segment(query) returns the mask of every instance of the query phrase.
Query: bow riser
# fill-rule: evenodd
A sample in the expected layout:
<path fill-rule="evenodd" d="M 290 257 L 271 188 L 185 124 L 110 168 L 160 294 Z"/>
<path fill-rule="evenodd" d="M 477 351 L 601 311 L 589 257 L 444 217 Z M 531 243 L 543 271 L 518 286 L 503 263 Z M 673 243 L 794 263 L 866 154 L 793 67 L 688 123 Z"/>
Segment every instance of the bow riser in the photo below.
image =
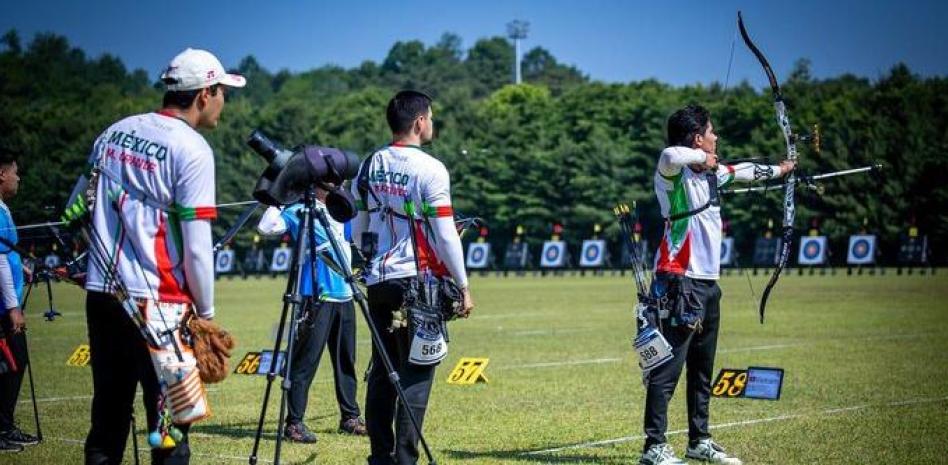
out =
<path fill-rule="evenodd" d="M 789 119 L 786 113 L 785 103 L 781 100 L 775 101 L 775 108 L 778 121 L 785 139 L 787 150 L 787 160 L 796 162 L 798 158 L 795 139 Z M 792 228 L 795 215 L 795 175 L 792 171 L 787 177 L 784 200 L 784 209 L 783 228 Z M 780 263 L 785 264 L 786 262 L 783 258 Z"/>
<path fill-rule="evenodd" d="M 782 131 L 788 151 L 787 155 L 787 159 L 793 161 L 797 161 L 798 155 L 796 144 L 797 137 L 793 132 L 789 118 L 786 113 L 785 103 L 781 100 L 775 102 L 775 109 L 778 121 Z"/>

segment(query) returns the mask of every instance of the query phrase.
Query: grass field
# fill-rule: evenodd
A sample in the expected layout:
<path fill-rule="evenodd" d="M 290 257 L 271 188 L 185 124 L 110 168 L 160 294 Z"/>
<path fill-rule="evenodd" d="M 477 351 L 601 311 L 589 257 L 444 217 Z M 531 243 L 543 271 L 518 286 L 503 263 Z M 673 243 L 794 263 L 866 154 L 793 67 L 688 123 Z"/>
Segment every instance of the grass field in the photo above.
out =
<path fill-rule="evenodd" d="M 948 276 L 893 276 L 783 276 L 771 297 L 766 325 L 758 324 L 755 299 L 744 276 L 726 277 L 720 282 L 725 294 L 716 370 L 721 367 L 774 366 L 787 370 L 781 400 L 713 399 L 711 412 L 715 438 L 747 463 L 853 463 L 925 464 L 948 463 L 944 434 L 948 427 Z M 629 341 L 633 333 L 631 279 L 619 277 L 473 278 L 472 286 L 478 309 L 470 320 L 452 323 L 450 354 L 438 371 L 425 431 L 440 464 L 635 464 L 642 446 L 641 421 L 644 393 Z M 32 354 L 45 442 L 17 455 L 0 456 L 0 463 L 82 464 L 82 441 L 87 431 L 91 389 L 91 369 L 65 366 L 66 359 L 86 338 L 83 297 L 78 289 L 56 284 L 53 294 L 63 317 L 49 324 L 39 318 L 46 305 L 45 291 L 34 295 L 28 309 Z M 192 429 L 193 464 L 247 463 L 265 384 L 265 377 L 233 375 L 209 393 L 215 416 Z M 218 281 L 218 321 L 237 335 L 239 354 L 270 347 L 284 280 L 262 279 Z M 338 417 L 328 360 L 324 360 L 312 390 L 307 422 L 321 437 L 317 446 L 285 444 L 282 463 L 360 464 L 368 453 L 368 440 L 335 434 Z M 488 384 L 455 387 L 444 382 L 450 369 L 461 356 L 489 357 Z M 683 384 L 670 407 L 669 441 L 682 456 L 687 438 Z M 26 431 L 34 430 L 26 382 L 16 416 Z M 276 408 L 270 412 L 260 463 L 272 460 Z M 369 334 L 359 317 L 359 370 L 369 361 Z M 758 296 L 768 277 L 762 275 L 752 278 Z M 138 444 L 145 444 L 142 424 Z"/>

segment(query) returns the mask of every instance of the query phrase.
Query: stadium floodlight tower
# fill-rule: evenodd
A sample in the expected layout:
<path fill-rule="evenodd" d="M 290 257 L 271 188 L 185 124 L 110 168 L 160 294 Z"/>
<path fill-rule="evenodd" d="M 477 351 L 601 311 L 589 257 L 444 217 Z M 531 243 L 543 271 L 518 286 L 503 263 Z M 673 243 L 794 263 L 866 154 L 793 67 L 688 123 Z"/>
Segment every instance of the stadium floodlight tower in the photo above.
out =
<path fill-rule="evenodd" d="M 520 84 L 522 82 L 521 73 L 521 56 L 520 41 L 527 37 L 529 22 L 519 20 L 515 20 L 507 24 L 508 37 L 514 41 L 515 47 L 515 67 L 514 71 L 516 84 Z"/>

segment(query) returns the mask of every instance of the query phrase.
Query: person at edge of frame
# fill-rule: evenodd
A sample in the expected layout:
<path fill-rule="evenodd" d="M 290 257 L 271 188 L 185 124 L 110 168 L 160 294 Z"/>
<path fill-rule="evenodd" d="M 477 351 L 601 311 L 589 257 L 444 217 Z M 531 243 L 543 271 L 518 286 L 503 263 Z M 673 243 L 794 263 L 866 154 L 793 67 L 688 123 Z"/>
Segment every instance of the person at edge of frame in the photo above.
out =
<path fill-rule="evenodd" d="M 795 168 L 795 162 L 785 161 L 773 166 L 753 163 L 718 164 L 717 138 L 708 110 L 698 105 L 689 105 L 672 114 L 667 121 L 667 147 L 661 152 L 654 178 L 654 188 L 665 222 L 663 237 L 656 252 L 654 293 L 669 296 L 669 314 L 653 318 L 672 347 L 673 359 L 645 374 L 646 398 L 644 417 L 645 442 L 640 465 L 678 465 L 687 463 L 677 458 L 665 437 L 668 405 L 685 364 L 687 368 L 686 390 L 689 441 L 685 457 L 713 463 L 740 465 L 741 460 L 726 453 L 722 447 L 712 440 L 709 428 L 709 409 L 713 368 L 719 327 L 721 290 L 716 282 L 719 278 L 722 222 L 718 189 L 736 181 L 764 181 L 786 175 Z"/>
<path fill-rule="evenodd" d="M 214 318 L 214 279 L 211 222 L 216 218 L 214 153 L 198 130 L 217 128 L 228 88 L 244 87 L 246 79 L 226 72 L 219 60 L 207 51 L 188 48 L 173 58 L 160 78 L 166 87 L 161 110 L 125 117 L 100 134 L 90 156 L 90 162 L 113 174 L 99 176 L 92 212 L 93 231 L 109 252 L 113 276 L 90 264 L 88 272 L 86 310 L 94 391 L 91 412 L 91 425 L 84 447 L 86 465 L 121 464 L 130 427 L 137 384 L 141 382 L 149 432 L 158 429 L 159 379 L 145 340 L 114 294 L 116 280 L 122 280 L 130 295 L 140 304 L 150 301 L 192 306 L 197 318 Z M 189 424 L 176 424 L 183 435 L 171 449 L 152 448 L 152 464 L 186 464 L 190 462 Z"/>
<path fill-rule="evenodd" d="M 0 244 L 0 296 L 2 304 L 0 308 L 0 340 L 4 339 L 8 349 L 1 357 L 12 356 L 12 360 L 6 360 L 9 372 L 0 374 L 0 453 L 9 452 L 20 452 L 24 450 L 24 446 L 38 444 L 38 438 L 19 429 L 14 422 L 14 413 L 28 359 L 26 351 L 26 326 L 22 306 L 23 299 L 24 267 L 19 254 L 8 245 L 18 243 L 16 227 L 6 202 L 17 194 L 19 184 L 18 167 L 14 154 L 0 150 L 0 191 L 0 235 L 6 240 Z"/>
<path fill-rule="evenodd" d="M 390 356 L 404 387 L 406 401 L 421 425 L 426 411 L 436 365 L 416 365 L 409 361 L 412 335 L 406 327 L 394 328 L 393 313 L 401 309 L 407 290 L 418 274 L 416 262 L 451 277 L 462 290 L 461 317 L 467 317 L 474 306 L 468 285 L 460 239 L 454 224 L 449 175 L 443 163 L 424 151 L 420 146 L 432 140 L 434 128 L 431 97 L 418 91 L 404 90 L 397 93 L 387 104 L 386 117 L 393 136 L 392 142 L 371 154 L 360 168 L 360 176 L 366 172 L 368 196 L 359 192 L 359 182 L 353 182 L 352 190 L 360 210 L 352 225 L 352 237 L 360 250 L 367 251 L 365 274 L 371 319 L 381 332 L 382 344 Z M 374 346 L 367 384 L 366 421 L 371 447 L 368 463 L 372 465 L 416 465 L 419 456 L 418 437 L 405 410 L 397 402 L 395 389 L 388 377 L 378 349 Z M 422 220 L 406 216 L 406 198 L 421 206 Z M 419 258 L 415 256 L 411 235 L 414 229 Z M 420 233 L 429 224 L 430 237 Z M 365 244 L 367 239 L 378 243 Z"/>
<path fill-rule="evenodd" d="M 316 261 L 316 272 L 313 278 L 311 258 L 307 252 L 303 263 L 301 293 L 305 300 L 303 309 L 297 323 L 298 327 L 291 360 L 291 386 L 288 394 L 288 412 L 285 422 L 284 437 L 292 442 L 315 443 L 318 437 L 304 424 L 309 389 L 316 373 L 324 349 L 328 343 L 333 372 L 336 398 L 340 413 L 339 432 L 360 436 L 368 434 L 357 403 L 356 350 L 356 324 L 352 290 L 344 277 L 332 269 L 321 259 Z M 279 235 L 288 231 L 294 239 L 299 235 L 302 204 L 298 203 L 283 209 L 271 206 L 266 210 L 256 228 L 262 235 Z M 345 226 L 327 215 L 331 231 L 340 247 L 343 256 L 339 257 L 332 251 L 327 232 L 319 222 L 315 220 L 313 233 L 318 254 L 328 253 L 339 267 L 349 267 L 351 262 L 349 241 L 345 238 Z M 318 201 L 316 207 L 325 211 L 326 190 L 317 187 L 316 194 Z M 313 290 L 314 282 L 316 286 L 315 296 Z"/>

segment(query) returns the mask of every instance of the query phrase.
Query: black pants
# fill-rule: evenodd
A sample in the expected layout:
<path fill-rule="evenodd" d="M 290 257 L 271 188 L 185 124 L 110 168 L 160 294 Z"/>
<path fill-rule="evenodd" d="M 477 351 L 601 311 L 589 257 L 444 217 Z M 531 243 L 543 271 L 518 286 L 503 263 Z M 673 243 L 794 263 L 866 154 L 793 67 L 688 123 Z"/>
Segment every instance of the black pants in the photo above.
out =
<path fill-rule="evenodd" d="M 684 283 L 695 299 L 689 299 L 704 306 L 704 318 L 700 332 L 695 332 L 684 326 L 671 327 L 668 320 L 663 321 L 663 335 L 673 348 L 674 359 L 650 371 L 648 378 L 644 423 L 646 438 L 644 451 L 653 445 L 666 442 L 667 417 L 668 403 L 673 394 L 681 373 L 683 365 L 687 364 L 687 402 L 690 443 L 709 437 L 709 408 L 713 368 L 719 327 L 721 291 L 715 280 L 697 280 L 685 277 L 691 283 Z"/>
<path fill-rule="evenodd" d="M 25 332 L 14 334 L 12 328 L 12 323 L 8 314 L 0 317 L 0 337 L 6 336 L 6 340 L 17 367 L 17 371 L 0 375 L 0 432 L 6 432 L 15 428 L 14 411 L 17 404 L 24 374 L 27 368 L 28 359 Z"/>
<path fill-rule="evenodd" d="M 287 423 L 301 422 L 304 418 L 307 405 L 309 389 L 318 367 L 324 349 L 328 343 L 335 383 L 335 392 L 342 420 L 359 417 L 360 411 L 356 400 L 357 382 L 355 369 L 356 349 L 356 326 L 353 302 L 322 302 L 307 299 L 303 318 L 297 328 L 297 337 L 291 362 L 291 386 L 288 398 L 288 408 Z"/>
<path fill-rule="evenodd" d="M 366 405 L 366 422 L 371 445 L 370 465 L 416 465 L 419 456 L 418 437 L 407 414 L 403 409 L 380 356 L 378 349 L 373 343 L 371 367 L 368 378 Z M 423 422 L 432 385 L 436 365 L 420 366 L 409 363 L 411 335 L 407 328 L 400 328 L 392 332 L 387 330 L 392 320 L 392 311 L 400 308 L 410 279 L 395 279 L 368 286 L 368 299 L 372 320 L 380 332 L 383 345 L 391 358 L 405 392 L 406 400 L 419 423 Z"/>
<path fill-rule="evenodd" d="M 137 384 L 141 383 L 148 427 L 148 432 L 157 429 L 158 421 L 157 403 L 160 392 L 157 378 L 148 349 L 141 334 L 125 313 L 120 303 L 111 295 L 97 292 L 88 292 L 86 304 L 87 324 L 93 380 L 93 395 L 91 417 L 91 427 L 85 442 L 85 465 L 110 465 L 122 463 L 125 446 L 129 434 L 135 394 Z M 185 435 L 175 448 L 167 450 L 152 449 L 151 455 L 153 464 L 179 465 L 189 463 L 190 451 L 187 436 L 189 425 L 176 425 Z"/>

